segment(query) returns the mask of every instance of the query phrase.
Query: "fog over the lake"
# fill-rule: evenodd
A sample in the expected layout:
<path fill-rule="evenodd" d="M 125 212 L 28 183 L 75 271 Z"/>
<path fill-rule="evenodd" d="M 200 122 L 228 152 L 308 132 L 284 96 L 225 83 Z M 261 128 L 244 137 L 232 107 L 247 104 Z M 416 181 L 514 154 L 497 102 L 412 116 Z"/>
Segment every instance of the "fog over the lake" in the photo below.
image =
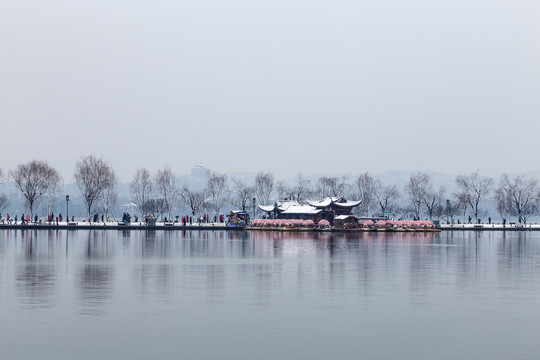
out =
<path fill-rule="evenodd" d="M 412 170 L 433 171 L 454 174 L 478 171 L 484 175 L 497 176 L 504 172 L 531 172 L 540 170 L 540 166 L 531 158 L 538 152 L 540 101 L 540 3 L 536 1 L 305 1 L 88 1 L 8 1 L 3 1 L 0 13 L 0 108 L 3 157 L 0 166 L 6 171 L 33 159 L 46 160 L 61 172 L 66 183 L 72 182 L 75 163 L 80 157 L 93 153 L 109 161 L 123 182 L 129 182 L 138 167 L 147 166 L 151 172 L 168 165 L 179 174 L 187 174 L 196 162 L 221 172 L 253 172 L 271 169 L 277 176 L 292 177 L 298 172 L 334 174 Z"/>

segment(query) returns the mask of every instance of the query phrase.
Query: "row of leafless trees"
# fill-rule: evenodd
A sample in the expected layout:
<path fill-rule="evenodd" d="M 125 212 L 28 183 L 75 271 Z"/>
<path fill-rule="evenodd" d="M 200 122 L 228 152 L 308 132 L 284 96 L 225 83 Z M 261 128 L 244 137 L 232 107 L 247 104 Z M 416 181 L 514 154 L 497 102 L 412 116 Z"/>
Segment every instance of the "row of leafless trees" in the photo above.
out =
<path fill-rule="evenodd" d="M 274 188 L 274 175 L 269 172 L 258 172 L 253 186 L 233 177 L 231 186 L 226 175 L 215 172 L 211 172 L 205 187 L 199 190 L 193 189 L 186 183 L 181 189 L 177 184 L 176 177 L 168 168 L 152 177 L 146 169 L 138 169 L 132 182 L 130 188 L 133 200 L 140 210 L 141 214 L 151 214 L 157 218 L 164 213 L 165 205 L 170 219 L 172 214 L 172 209 L 181 197 L 193 216 L 203 213 L 212 213 L 218 216 L 222 208 L 228 203 L 242 209 L 247 210 L 255 197 L 259 198 L 261 203 L 268 203 Z M 152 191 L 157 188 L 157 192 Z"/>
<path fill-rule="evenodd" d="M 9 172 L 16 186 L 21 192 L 25 199 L 25 204 L 32 217 L 37 206 L 44 202 L 47 209 L 51 209 L 61 182 L 61 178 L 58 172 L 53 168 L 49 166 L 46 162 L 36 161 L 28 162 L 30 163 L 18 165 L 17 169 Z M 10 203 L 7 196 L 3 194 L 0 201 L 0 212 Z M 0 169 L 0 176 L 4 182 L 5 177 Z"/>
<path fill-rule="evenodd" d="M 52 167 L 45 161 L 33 160 L 27 163 L 18 165 L 16 169 L 9 172 L 9 175 L 24 198 L 25 204 L 31 218 L 33 218 L 37 208 L 43 203 L 47 214 L 51 213 L 60 188 L 63 181 L 58 171 Z M 103 206 L 105 213 L 116 201 L 117 195 L 116 190 L 117 178 L 111 167 L 103 160 L 91 155 L 82 158 L 77 162 L 74 177 L 85 202 L 89 218 L 93 207 L 98 203 Z M 3 194 L 0 203 L 0 211 L 4 210 L 8 203 L 7 197 Z M 0 175 L 4 180 L 3 173 L 0 171 Z"/>
<path fill-rule="evenodd" d="M 153 177 L 146 168 L 137 169 L 136 173 L 130 185 L 130 191 L 134 202 L 139 208 L 141 215 L 151 214 L 155 217 L 161 216 L 166 212 L 171 219 L 174 206 L 179 196 L 179 189 L 178 191 L 176 176 L 169 167 L 165 167 L 163 170 L 159 170 Z"/>
<path fill-rule="evenodd" d="M 537 180 L 520 176 L 511 177 L 505 174 L 497 182 L 493 178 L 481 176 L 478 172 L 467 175 L 460 175 L 455 178 L 456 190 L 453 194 L 447 194 L 443 186 L 436 186 L 428 173 L 416 172 L 411 174 L 402 191 L 394 184 L 387 184 L 365 172 L 352 180 L 345 177 L 320 177 L 315 184 L 300 174 L 296 178 L 295 183 L 290 185 L 279 181 L 276 188 L 279 199 L 293 199 L 299 201 L 314 197 L 318 198 L 343 196 L 356 200 L 362 200 L 358 213 L 365 216 L 392 213 L 394 217 L 405 218 L 445 218 L 449 221 L 453 221 L 455 216 L 462 215 L 464 220 L 468 213 L 476 222 L 482 217 L 488 217 L 487 209 L 481 209 L 482 202 L 489 199 L 496 199 L 498 212 L 502 218 L 514 216 L 521 222 L 526 223 L 531 216 L 538 215 L 540 210 L 540 188 Z M 269 173 L 259 173 L 255 181 L 255 188 L 260 189 L 262 184 L 268 184 L 268 181 L 261 181 L 259 177 L 269 178 Z M 267 193 L 271 192 L 271 187 L 266 186 Z M 259 194 L 259 199 L 269 199 L 268 195 L 262 198 Z M 235 182 L 235 188 L 240 188 Z"/>
<path fill-rule="evenodd" d="M 275 181 L 273 173 L 261 171 L 256 174 L 254 181 L 249 183 L 236 178 L 228 179 L 227 175 L 211 172 L 205 187 L 199 190 L 192 189 L 187 184 L 180 187 L 176 176 L 168 166 L 153 175 L 145 168 L 138 169 L 130 185 L 132 199 L 139 209 L 141 215 L 150 214 L 157 217 L 167 214 L 171 220 L 175 208 L 181 200 L 190 209 L 192 216 L 204 213 L 220 214 L 221 209 L 228 204 L 244 210 L 250 210 L 258 204 L 269 205 L 276 199 L 302 202 L 310 198 L 341 197 L 363 201 L 357 212 L 363 216 L 391 214 L 398 218 L 445 218 L 450 221 L 459 216 L 470 216 L 476 220 L 487 215 L 487 211 L 481 208 L 483 200 L 494 199 L 501 217 L 515 216 L 520 222 L 526 222 L 532 216 L 539 214 L 540 204 L 540 188 L 537 180 L 521 176 L 511 177 L 503 174 L 497 184 L 495 179 L 481 176 L 477 173 L 456 176 L 455 182 L 457 191 L 448 195 L 443 186 L 436 186 L 430 174 L 419 172 L 412 173 L 401 191 L 396 184 L 388 184 L 368 173 L 364 173 L 354 178 L 323 176 L 314 181 L 300 174 L 291 182 Z M 118 179 L 110 165 L 102 159 L 91 155 L 81 158 L 76 164 L 74 177 L 85 203 L 88 217 L 98 208 L 105 213 L 116 203 Z M 9 172 L 9 176 L 23 196 L 29 215 L 33 216 L 38 206 L 43 206 L 47 213 L 51 212 L 62 182 L 60 174 L 46 162 L 33 160 Z M 0 212 L 9 204 L 7 195 L 0 195 Z M 5 174 L 0 168 L 0 181 L 5 181 Z"/>
<path fill-rule="evenodd" d="M 367 211 L 369 204 L 376 203 L 383 214 L 389 208 L 402 217 L 410 217 L 410 214 L 419 219 L 423 215 L 428 218 L 444 218 L 453 221 L 455 216 L 463 215 L 464 220 L 468 212 L 476 222 L 482 217 L 488 216 L 488 211 L 479 207 L 484 200 L 491 199 L 497 200 L 497 208 L 502 218 L 513 216 L 517 217 L 519 222 L 526 222 L 531 216 L 539 214 L 540 204 L 540 188 L 536 179 L 528 179 L 523 176 L 517 176 L 512 178 L 506 174 L 502 176 L 497 185 L 494 178 L 480 176 L 478 171 L 467 176 L 461 175 L 457 176 L 455 180 L 457 191 L 447 195 L 443 186 L 436 187 L 431 177 L 427 173 L 416 172 L 411 175 L 404 188 L 405 195 L 408 201 L 404 206 L 398 206 L 399 192 L 395 186 L 383 186 L 366 173 L 358 177 L 357 181 L 359 198 L 363 200 L 363 209 Z M 392 194 L 387 196 L 380 194 Z M 370 198 L 371 193 L 374 198 Z"/>

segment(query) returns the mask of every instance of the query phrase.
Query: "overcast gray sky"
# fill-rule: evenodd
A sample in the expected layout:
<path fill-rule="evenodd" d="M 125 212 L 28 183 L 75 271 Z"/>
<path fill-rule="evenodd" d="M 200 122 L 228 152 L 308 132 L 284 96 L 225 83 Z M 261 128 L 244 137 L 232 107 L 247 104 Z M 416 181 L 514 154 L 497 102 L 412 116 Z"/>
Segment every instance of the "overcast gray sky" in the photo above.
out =
<path fill-rule="evenodd" d="M 145 166 L 154 171 L 167 164 L 182 175 L 198 162 L 220 172 L 271 170 L 279 176 L 292 176 L 297 173 L 354 173 L 393 170 L 429 170 L 455 174 L 478 170 L 485 175 L 539 170 L 540 98 L 540 1 L 451 0 L 365 1 L 255 1 L 251 0 L 181 1 L 20 1 L 3 0 L 0 12 L 0 109 L 2 142 L 0 167 L 8 170 L 32 159 L 48 160 L 71 183 L 75 163 L 79 157 L 93 153 L 109 161 L 123 181 L 129 181 L 137 168 Z"/>

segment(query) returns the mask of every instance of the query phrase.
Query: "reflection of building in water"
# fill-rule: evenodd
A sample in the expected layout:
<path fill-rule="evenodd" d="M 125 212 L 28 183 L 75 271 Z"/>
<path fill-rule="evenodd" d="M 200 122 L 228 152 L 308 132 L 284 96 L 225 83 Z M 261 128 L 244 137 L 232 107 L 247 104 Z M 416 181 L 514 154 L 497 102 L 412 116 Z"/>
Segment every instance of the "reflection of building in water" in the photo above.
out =
<path fill-rule="evenodd" d="M 266 212 L 269 218 L 282 219 L 292 219 L 313 220 L 316 224 L 321 220 L 328 220 L 332 225 L 335 217 L 339 216 L 350 215 L 353 209 L 361 204 L 361 200 L 357 201 L 348 201 L 342 197 L 328 197 L 319 201 L 308 201 L 308 204 L 303 205 L 295 201 L 278 201 L 273 205 L 258 205 L 262 211 Z"/>

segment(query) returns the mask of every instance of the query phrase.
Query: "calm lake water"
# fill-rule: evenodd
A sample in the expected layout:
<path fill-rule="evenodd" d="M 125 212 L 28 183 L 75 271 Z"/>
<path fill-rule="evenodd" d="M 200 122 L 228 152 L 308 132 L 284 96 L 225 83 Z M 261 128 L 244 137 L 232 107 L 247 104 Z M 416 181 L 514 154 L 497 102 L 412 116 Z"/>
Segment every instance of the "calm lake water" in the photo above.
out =
<path fill-rule="evenodd" d="M 469 232 L 366 234 L 202 231 L 43 231 L 0 230 L 0 359 L 408 359 L 540 359 L 540 232 Z"/>

